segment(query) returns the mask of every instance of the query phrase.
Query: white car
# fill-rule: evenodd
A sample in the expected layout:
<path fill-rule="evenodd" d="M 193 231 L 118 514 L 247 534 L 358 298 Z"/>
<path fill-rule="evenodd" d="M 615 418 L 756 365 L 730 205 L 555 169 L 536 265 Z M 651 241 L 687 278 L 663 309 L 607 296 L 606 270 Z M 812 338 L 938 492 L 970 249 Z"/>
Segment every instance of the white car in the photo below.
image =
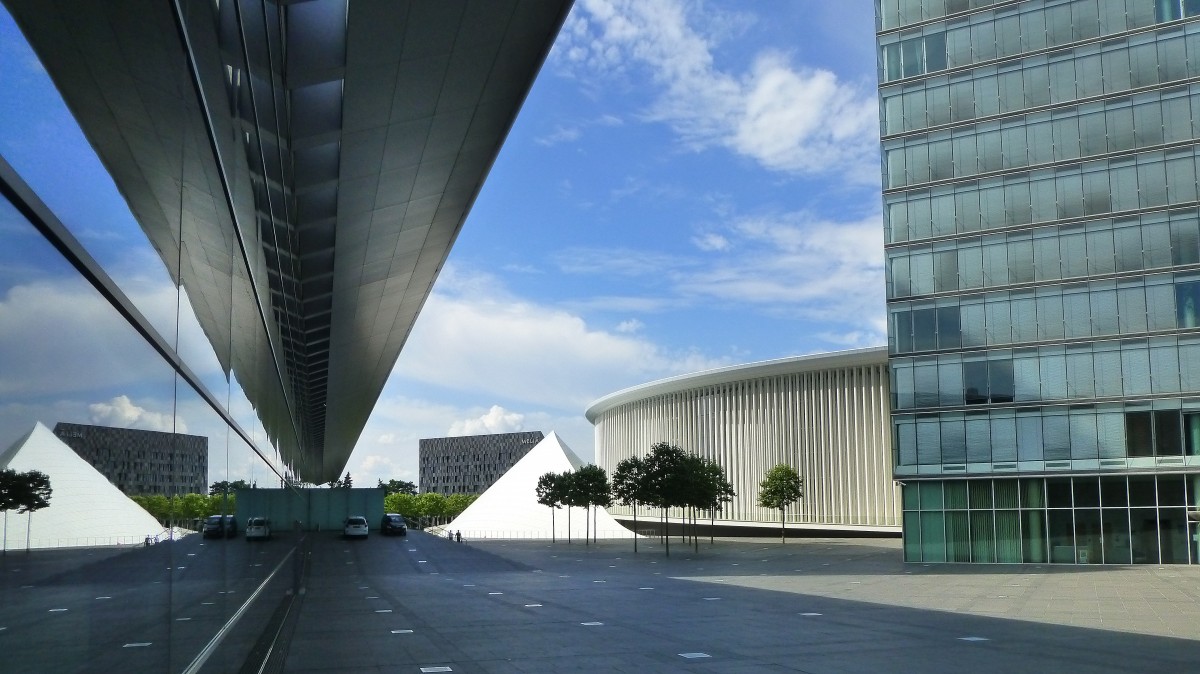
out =
<path fill-rule="evenodd" d="M 362 516 L 351 516 L 346 519 L 344 525 L 344 536 L 347 538 L 367 538 L 369 531 L 368 524 L 366 518 Z"/>
<path fill-rule="evenodd" d="M 266 540 L 271 538 L 271 532 L 269 526 L 269 521 L 263 517 L 252 517 L 247 520 L 245 531 L 245 538 L 247 541 L 254 540 Z"/>

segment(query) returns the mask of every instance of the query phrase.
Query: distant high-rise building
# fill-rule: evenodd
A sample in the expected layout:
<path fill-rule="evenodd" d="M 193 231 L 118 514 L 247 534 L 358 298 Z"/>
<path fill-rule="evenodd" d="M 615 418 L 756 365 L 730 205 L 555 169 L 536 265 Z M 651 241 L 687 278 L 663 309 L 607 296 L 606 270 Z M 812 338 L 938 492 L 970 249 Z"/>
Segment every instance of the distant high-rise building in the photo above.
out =
<path fill-rule="evenodd" d="M 461 493 L 476 494 L 481 493 L 494 483 L 544 437 L 541 431 L 423 439 L 419 440 L 419 486 L 421 491 L 446 494 Z"/>
<path fill-rule="evenodd" d="M 877 0 L 877 15 L 890 355 L 896 478 L 902 482 L 905 559 L 928 562 L 1199 563 L 1196 520 L 1200 477 L 1200 230 L 1196 164 L 1200 132 L 1200 4 L 1191 0 Z"/>
<path fill-rule="evenodd" d="M 123 492 L 130 495 L 151 494 L 173 495 L 191 493 L 208 494 L 208 437 L 145 430 L 109 427 L 60 422 L 54 428 L 55 435 Z"/>

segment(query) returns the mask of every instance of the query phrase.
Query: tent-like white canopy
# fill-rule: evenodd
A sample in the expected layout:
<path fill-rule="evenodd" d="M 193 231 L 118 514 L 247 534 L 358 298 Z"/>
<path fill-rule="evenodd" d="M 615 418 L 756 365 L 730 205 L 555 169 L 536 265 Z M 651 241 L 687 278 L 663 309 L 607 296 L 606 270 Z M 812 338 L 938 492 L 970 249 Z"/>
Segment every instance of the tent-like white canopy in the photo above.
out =
<path fill-rule="evenodd" d="M 146 537 L 156 535 L 163 531 L 162 525 L 59 439 L 45 426 L 38 421 L 31 431 L 0 454 L 0 469 L 12 469 L 18 472 L 37 470 L 48 475 L 52 492 L 49 506 L 36 512 L 19 515 L 14 511 L 0 517 L 0 539 L 4 550 L 101 546 L 143 543 Z"/>
<path fill-rule="evenodd" d="M 585 508 L 560 508 L 552 513 L 550 508 L 537 502 L 536 488 L 539 477 L 548 472 L 561 473 L 579 468 L 583 463 L 575 454 L 554 432 L 550 432 L 470 506 L 444 529 L 461 533 L 466 539 L 503 538 L 552 539 L 552 521 L 555 537 L 568 538 L 568 526 L 572 538 L 583 538 L 585 531 Z M 634 534 L 617 523 L 604 509 L 596 509 L 596 538 L 629 538 Z"/>

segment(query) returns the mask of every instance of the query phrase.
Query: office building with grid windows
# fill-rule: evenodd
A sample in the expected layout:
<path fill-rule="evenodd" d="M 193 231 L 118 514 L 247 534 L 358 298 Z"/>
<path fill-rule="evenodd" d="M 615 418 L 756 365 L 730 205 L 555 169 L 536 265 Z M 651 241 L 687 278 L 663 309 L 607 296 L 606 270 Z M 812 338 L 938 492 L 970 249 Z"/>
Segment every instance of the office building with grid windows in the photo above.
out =
<path fill-rule="evenodd" d="M 521 432 L 419 439 L 419 484 L 421 492 L 482 494 L 545 437 L 541 431 Z"/>
<path fill-rule="evenodd" d="M 878 0 L 877 17 L 895 478 L 903 483 L 904 558 L 927 562 L 1200 563 L 1196 531 L 1200 480 L 1200 224 L 1196 164 L 1200 135 L 1200 3 L 1193 0 Z"/>

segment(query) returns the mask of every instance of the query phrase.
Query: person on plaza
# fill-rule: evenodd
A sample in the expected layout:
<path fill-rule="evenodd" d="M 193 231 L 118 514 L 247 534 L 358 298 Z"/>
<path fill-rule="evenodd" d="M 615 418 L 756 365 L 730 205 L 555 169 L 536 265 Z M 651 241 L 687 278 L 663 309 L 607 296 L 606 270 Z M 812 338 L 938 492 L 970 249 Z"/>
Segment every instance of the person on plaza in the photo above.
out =
<path fill-rule="evenodd" d="M 461 543 L 462 539 L 461 530 L 460 530 L 456 532 L 455 537 L 457 542 Z"/>

